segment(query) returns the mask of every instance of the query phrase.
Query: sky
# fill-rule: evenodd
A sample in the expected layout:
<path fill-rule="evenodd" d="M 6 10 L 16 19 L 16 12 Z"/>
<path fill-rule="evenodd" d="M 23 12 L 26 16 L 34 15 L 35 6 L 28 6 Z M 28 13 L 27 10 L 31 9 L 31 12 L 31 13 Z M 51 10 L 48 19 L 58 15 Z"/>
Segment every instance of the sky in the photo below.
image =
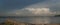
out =
<path fill-rule="evenodd" d="M 59 14 L 60 14 L 60 0 L 0 0 L 0 16 L 53 16 Z M 27 18 L 26 21 L 27 19 L 31 21 L 30 22 L 39 24 L 41 22 L 46 23 L 55 22 L 56 24 L 57 20 L 59 23 L 59 18 L 54 18 L 54 16 L 52 20 L 50 17 L 41 17 L 43 18 L 38 17 L 36 18 L 29 18 L 31 19 Z M 20 20 L 19 18 L 18 20 Z M 36 20 L 37 20 L 37 21 L 36 22 Z M 43 22 L 44 21 L 46 22 Z"/>
<path fill-rule="evenodd" d="M 13 15 L 13 16 L 18 16 L 18 14 L 20 15 L 20 13 L 23 13 L 24 12 L 25 15 L 27 12 L 28 14 L 31 13 L 32 14 L 32 12 L 36 11 L 34 9 L 38 10 L 36 12 L 38 12 L 39 11 L 40 12 L 40 10 L 38 8 L 42 9 L 43 7 L 44 9 L 49 9 L 47 10 L 48 13 L 48 10 L 49 10 L 49 13 L 50 11 L 55 13 L 60 14 L 59 12 L 60 12 L 60 0 L 0 0 L 0 16 L 12 16 Z M 30 11 L 29 9 L 32 9 L 32 11 Z M 15 13 L 19 12 L 18 14 Z M 27 10 L 26 8 L 28 8 Z M 32 9 L 33 8 L 33 9 Z M 25 9 L 25 10 L 24 9 Z M 34 11 L 33 10 L 34 10 Z M 42 11 L 42 10 L 41 10 Z M 45 12 L 45 11 L 44 11 Z"/>

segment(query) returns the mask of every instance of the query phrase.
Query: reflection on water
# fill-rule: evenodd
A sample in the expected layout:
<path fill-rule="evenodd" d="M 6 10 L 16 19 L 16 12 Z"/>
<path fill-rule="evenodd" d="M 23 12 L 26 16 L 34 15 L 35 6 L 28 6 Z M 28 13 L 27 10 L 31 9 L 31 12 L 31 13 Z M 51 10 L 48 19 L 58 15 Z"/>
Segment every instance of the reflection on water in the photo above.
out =
<path fill-rule="evenodd" d="M 19 22 L 23 22 L 34 23 L 60 23 L 60 17 L 14 17 L 9 19 L 15 20 Z M 0 18 L 0 23 L 5 21 L 7 18 Z"/>

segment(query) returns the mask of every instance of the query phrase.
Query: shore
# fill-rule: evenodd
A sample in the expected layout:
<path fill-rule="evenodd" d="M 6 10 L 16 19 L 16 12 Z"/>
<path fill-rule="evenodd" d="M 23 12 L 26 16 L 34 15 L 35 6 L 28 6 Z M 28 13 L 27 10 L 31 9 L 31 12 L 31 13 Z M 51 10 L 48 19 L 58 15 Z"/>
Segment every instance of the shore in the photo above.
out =
<path fill-rule="evenodd" d="M 60 23 L 56 23 L 46 24 L 35 24 L 24 22 L 20 22 L 14 21 L 10 19 L 7 19 L 5 22 L 1 23 L 0 24 L 1 25 L 60 25 Z"/>

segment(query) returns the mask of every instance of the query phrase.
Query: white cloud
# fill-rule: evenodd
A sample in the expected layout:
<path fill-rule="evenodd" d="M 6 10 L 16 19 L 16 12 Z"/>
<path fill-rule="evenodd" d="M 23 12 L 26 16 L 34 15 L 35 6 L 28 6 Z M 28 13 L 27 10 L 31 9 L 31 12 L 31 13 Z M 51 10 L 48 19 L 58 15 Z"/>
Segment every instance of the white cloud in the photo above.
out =
<path fill-rule="evenodd" d="M 11 12 L 8 12 L 11 14 L 15 16 L 50 16 L 55 14 L 55 12 L 51 12 L 49 8 L 25 8 Z"/>

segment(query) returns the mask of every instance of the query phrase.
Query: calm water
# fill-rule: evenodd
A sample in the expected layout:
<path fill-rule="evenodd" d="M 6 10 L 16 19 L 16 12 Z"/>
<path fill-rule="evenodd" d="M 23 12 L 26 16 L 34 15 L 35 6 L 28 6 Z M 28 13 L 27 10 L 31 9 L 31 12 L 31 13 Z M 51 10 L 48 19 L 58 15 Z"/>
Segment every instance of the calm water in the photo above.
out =
<path fill-rule="evenodd" d="M 34 23 L 60 23 L 60 17 L 21 17 L 23 18 L 19 17 L 15 18 L 17 17 L 13 18 L 10 19 L 15 20 L 19 22 L 23 22 Z M 0 18 L 0 23 L 5 21 L 7 18 Z"/>

